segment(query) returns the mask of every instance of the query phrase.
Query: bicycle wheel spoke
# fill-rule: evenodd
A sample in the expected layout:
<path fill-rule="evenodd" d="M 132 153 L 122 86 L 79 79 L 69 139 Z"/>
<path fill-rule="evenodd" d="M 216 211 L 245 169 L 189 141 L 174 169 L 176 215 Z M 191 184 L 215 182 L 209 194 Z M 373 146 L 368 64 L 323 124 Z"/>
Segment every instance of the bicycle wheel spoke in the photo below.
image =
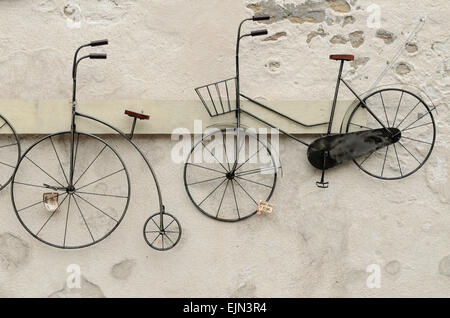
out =
<path fill-rule="evenodd" d="M 59 156 L 56 150 L 56 148 L 53 141 L 52 137 L 50 137 L 49 140 L 51 141 L 52 147 L 53 149 L 60 166 L 61 169 L 65 179 L 67 183 L 68 185 L 69 183 L 69 182 L 65 172 Z"/>
<path fill-rule="evenodd" d="M 237 210 L 238 216 L 239 220 L 240 218 L 240 214 L 239 207 L 237 202 L 235 190 L 233 182 L 231 182 L 233 193 L 235 204 Z"/>
<path fill-rule="evenodd" d="M 226 142 L 221 143 L 223 144 L 223 146 L 226 158 L 226 162 L 228 167 L 228 171 L 231 171 L 231 167 L 230 165 L 228 156 L 226 148 Z"/>
<path fill-rule="evenodd" d="M 162 231 L 161 230 L 160 225 L 157 224 L 156 221 L 155 222 L 153 218 L 151 219 L 156 226 L 159 230 L 158 232 Z"/>
<path fill-rule="evenodd" d="M 262 186 L 269 188 L 272 188 L 272 186 L 261 183 L 248 179 L 238 176 L 236 176 L 236 178 L 247 181 L 248 182 L 249 182 Z"/>
<path fill-rule="evenodd" d="M 234 180 L 238 185 L 245 193 L 256 205 L 258 205 L 257 201 L 248 193 L 240 183 L 236 180 Z"/>
<path fill-rule="evenodd" d="M 0 130 L 1 129 L 5 126 L 6 126 L 7 123 L 5 122 L 0 126 Z"/>
<path fill-rule="evenodd" d="M 24 157 L 27 159 L 34 165 L 43 172 L 49 177 L 56 182 L 62 187 L 64 187 L 63 184 L 62 184 L 53 177 L 48 173 L 44 170 L 32 160 L 27 156 Z"/>
<path fill-rule="evenodd" d="M 418 106 L 419 105 L 421 104 L 421 101 L 419 101 L 416 106 L 412 109 L 411 110 L 403 119 L 397 126 L 396 128 L 398 129 L 399 127 L 409 116 Z"/>
<path fill-rule="evenodd" d="M 9 164 L 5 163 L 1 161 L 0 160 L 0 164 L 6 166 L 10 167 L 10 168 L 14 169 L 17 168 Z"/>
<path fill-rule="evenodd" d="M 390 126 L 388 117 L 387 113 L 386 108 L 383 97 L 381 92 L 380 91 L 380 96 L 382 103 L 385 115 L 387 122 L 387 127 L 389 127 Z"/>
<path fill-rule="evenodd" d="M 174 246 L 175 243 L 171 240 L 173 239 L 170 239 L 170 238 L 166 233 L 165 236 L 166 236 L 168 240 L 170 240 L 170 241 Z"/>
<path fill-rule="evenodd" d="M 175 222 L 174 218 L 163 230 L 165 231 L 167 228 Z"/>
<path fill-rule="evenodd" d="M 101 178 L 87 184 L 78 188 L 77 187 L 77 191 L 87 187 L 93 184 L 108 178 L 119 173 L 123 171 L 125 171 L 125 169 L 123 168 L 115 172 Z"/>
<path fill-rule="evenodd" d="M 372 154 L 376 152 L 376 151 L 372 152 L 360 163 L 361 167 L 372 155 Z"/>
<path fill-rule="evenodd" d="M 58 206 L 58 209 L 57 209 L 51 213 L 51 214 L 45 222 L 40 229 L 36 234 L 37 238 L 38 237 L 40 233 L 53 217 L 58 210 L 59 208 Z M 69 195 L 66 195 L 59 205 L 60 206 L 62 205 L 65 200 L 68 196 Z"/>
<path fill-rule="evenodd" d="M 107 145 L 105 144 L 104 146 L 96 156 L 91 162 L 88 166 L 83 172 L 74 184 L 74 186 L 76 185 L 85 174 L 95 162 L 105 149 L 106 149 Z"/>
<path fill-rule="evenodd" d="M 17 145 L 19 144 L 15 143 L 12 143 L 14 144 L 9 144 L 1 146 L 0 145 L 0 149 L 10 147 Z"/>
<path fill-rule="evenodd" d="M 128 197 L 127 196 L 113 195 L 106 194 L 94 193 L 88 192 L 76 191 L 77 193 L 89 195 L 99 196 L 108 197 L 119 198 L 128 199 Z"/>
<path fill-rule="evenodd" d="M 201 184 L 213 181 L 224 178 L 226 178 L 226 176 L 220 176 L 222 177 L 218 177 L 214 178 L 201 181 L 192 183 L 191 184 L 187 184 L 187 186 L 198 185 L 196 184 Z"/>
<path fill-rule="evenodd" d="M 201 142 L 205 149 L 208 150 L 208 151 L 215 159 L 226 172 L 229 172 L 217 158 L 207 147 L 203 142 L 203 141 Z"/>
<path fill-rule="evenodd" d="M 224 180 L 212 191 L 199 203 L 199 207 L 202 204 L 215 192 L 227 179 Z"/>
<path fill-rule="evenodd" d="M 19 213 L 25 210 L 33 207 L 40 204 L 44 203 L 44 201 L 42 198 L 41 200 L 37 202 L 23 208 L 16 211 Z M 56 196 L 56 195 L 52 197 L 51 198 L 57 197 Z"/>
<path fill-rule="evenodd" d="M 403 174 L 400 162 L 396 148 L 395 144 L 393 144 L 394 146 L 394 148 L 396 156 L 397 161 L 400 171 L 401 176 L 403 176 Z"/>
<path fill-rule="evenodd" d="M 220 212 L 221 206 L 222 206 L 225 195 L 226 192 L 228 187 L 229 183 L 230 180 L 227 180 L 227 183 L 224 190 L 219 206 L 217 211 L 216 218 L 217 218 Z"/>
<path fill-rule="evenodd" d="M 150 244 L 150 245 L 154 245 L 152 244 L 158 239 L 161 234 L 159 233 L 156 237 Z"/>
<path fill-rule="evenodd" d="M 73 162 L 73 169 L 71 178 L 73 178 L 73 176 L 75 172 L 76 165 L 76 161 L 78 153 L 78 149 L 79 145 L 80 134 L 77 135 L 77 140 L 76 145 Z"/>
<path fill-rule="evenodd" d="M 75 197 L 74 196 L 74 201 L 78 209 L 86 227 L 90 235 L 93 242 L 95 242 L 95 240 L 90 229 L 82 212 Z"/>
<path fill-rule="evenodd" d="M 386 149 L 386 151 L 384 159 L 382 168 L 381 175 L 383 178 L 385 166 L 386 162 L 389 149 L 389 144 Z"/>
<path fill-rule="evenodd" d="M 403 131 L 406 130 L 414 124 L 420 120 L 428 114 L 432 112 L 430 111 L 428 111 L 422 115 L 416 120 L 403 129 Z"/>
<path fill-rule="evenodd" d="M 263 147 L 260 146 L 257 152 L 250 157 L 243 163 L 236 168 L 236 172 L 238 170 L 244 165 L 257 155 Z"/>
<path fill-rule="evenodd" d="M 206 167 L 201 166 L 196 164 L 190 163 L 185 163 L 188 165 L 194 166 L 200 168 L 208 170 L 217 172 L 222 174 L 226 174 L 225 172 L 221 171 Z"/>
<path fill-rule="evenodd" d="M 68 224 L 69 213 L 70 209 L 71 199 L 72 196 L 70 196 L 69 199 L 67 211 L 66 216 L 65 229 L 64 236 L 63 247 L 67 246 L 66 245 L 66 240 Z"/>
<path fill-rule="evenodd" d="M 402 138 L 414 141 L 421 143 L 432 145 L 430 144 L 432 143 L 424 141 L 408 137 L 407 137 L 403 135 Z"/>
<path fill-rule="evenodd" d="M 15 184 L 31 187 L 33 187 L 47 189 L 49 188 L 43 186 L 31 184 L 25 183 L 14 181 L 14 185 Z"/>
<path fill-rule="evenodd" d="M 434 123 L 432 122 L 428 122 L 430 123 L 427 123 L 416 126 L 402 130 L 402 132 L 408 131 L 411 130 L 418 128 L 420 128 L 424 126 L 431 125 Z"/>
<path fill-rule="evenodd" d="M 119 223 L 119 221 L 114 218 L 107 213 L 105 212 L 101 209 L 96 206 L 81 196 L 76 193 L 75 194 L 75 195 L 98 211 L 102 213 L 104 215 L 108 217 L 117 223 Z"/>
<path fill-rule="evenodd" d="M 241 176 L 254 174 L 259 173 L 261 173 L 265 171 L 275 170 L 273 166 L 269 166 L 271 167 L 266 167 L 254 169 L 246 171 L 236 174 L 236 176 Z"/>
<path fill-rule="evenodd" d="M 393 123 L 393 125 L 391 126 L 395 127 L 395 125 L 397 118 L 400 106 L 403 98 L 404 92 L 402 91 L 400 99 L 396 112 Z"/>
<path fill-rule="evenodd" d="M 397 142 L 413 157 L 419 164 L 420 166 L 421 162 L 405 147 L 400 141 L 399 141 Z"/>

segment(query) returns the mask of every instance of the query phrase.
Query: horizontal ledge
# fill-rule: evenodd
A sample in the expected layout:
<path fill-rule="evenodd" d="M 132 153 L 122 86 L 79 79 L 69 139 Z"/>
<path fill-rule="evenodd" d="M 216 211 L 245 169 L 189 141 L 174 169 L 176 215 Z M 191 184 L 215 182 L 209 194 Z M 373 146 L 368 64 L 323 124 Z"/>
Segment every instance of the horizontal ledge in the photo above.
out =
<path fill-rule="evenodd" d="M 223 127 L 235 125 L 236 121 L 234 113 L 227 114 L 211 118 L 200 101 L 186 100 L 177 101 L 165 100 L 124 100 L 98 101 L 78 101 L 77 111 L 102 120 L 127 133 L 130 131 L 133 119 L 124 114 L 125 110 L 129 110 L 150 115 L 150 121 L 138 121 L 135 134 L 172 134 L 175 130 L 182 131 L 198 132 L 199 127 L 204 130 L 209 127 L 214 126 Z M 14 127 L 18 134 L 49 134 L 57 132 L 70 130 L 71 118 L 71 103 L 65 100 L 0 100 L 0 112 Z M 295 101 L 260 101 L 276 110 L 304 123 L 309 124 L 328 122 L 332 102 L 328 100 L 305 101 L 297 100 Z M 298 125 L 246 101 L 242 101 L 242 107 L 250 112 L 292 134 L 318 134 L 326 132 L 326 125 L 317 127 L 306 128 Z M 109 128 L 80 117 L 77 121 L 77 130 L 98 134 L 109 134 L 114 133 Z M 338 130 L 347 109 L 352 101 L 339 101 L 336 110 L 334 130 Z M 268 127 L 247 115 L 242 114 L 242 123 L 243 127 L 262 128 Z"/>

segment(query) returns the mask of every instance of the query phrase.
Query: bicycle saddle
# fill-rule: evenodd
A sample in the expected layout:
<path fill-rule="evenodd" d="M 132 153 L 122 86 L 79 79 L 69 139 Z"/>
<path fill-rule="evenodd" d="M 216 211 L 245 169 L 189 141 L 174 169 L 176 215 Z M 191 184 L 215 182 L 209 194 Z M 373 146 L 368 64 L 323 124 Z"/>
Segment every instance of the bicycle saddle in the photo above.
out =
<path fill-rule="evenodd" d="M 129 110 L 125 110 L 125 114 L 131 117 L 136 118 L 142 120 L 149 120 L 151 116 L 143 114 L 134 112 Z"/>
<path fill-rule="evenodd" d="M 354 55 L 348 55 L 342 54 L 344 55 L 330 55 L 330 59 L 332 60 L 336 60 L 353 61 L 354 59 Z"/>

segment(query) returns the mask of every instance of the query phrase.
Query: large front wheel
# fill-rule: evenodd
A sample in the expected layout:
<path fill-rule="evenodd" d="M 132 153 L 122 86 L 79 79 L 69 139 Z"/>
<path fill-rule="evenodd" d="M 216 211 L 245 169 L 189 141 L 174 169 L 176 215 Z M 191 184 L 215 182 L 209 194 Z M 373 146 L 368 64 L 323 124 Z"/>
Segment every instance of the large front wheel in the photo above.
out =
<path fill-rule="evenodd" d="M 73 137 L 69 131 L 48 136 L 35 143 L 25 152 L 20 161 L 12 181 L 12 200 L 17 217 L 26 230 L 36 239 L 46 244 L 57 248 L 72 249 L 87 247 L 96 244 L 110 235 L 119 225 L 123 219 L 128 207 L 130 198 L 130 185 L 128 172 L 123 161 L 115 150 L 105 141 L 93 135 L 82 133 L 75 133 Z M 72 173 L 70 164 L 72 142 L 74 151 Z"/>
<path fill-rule="evenodd" d="M 242 220 L 256 214 L 259 201 L 269 201 L 274 191 L 277 179 L 277 162 L 271 151 L 259 136 L 240 129 L 227 129 L 225 130 L 217 131 L 205 137 L 196 144 L 190 153 L 185 165 L 184 175 L 185 187 L 190 198 L 199 211 L 208 216 L 219 221 L 234 222 Z"/>

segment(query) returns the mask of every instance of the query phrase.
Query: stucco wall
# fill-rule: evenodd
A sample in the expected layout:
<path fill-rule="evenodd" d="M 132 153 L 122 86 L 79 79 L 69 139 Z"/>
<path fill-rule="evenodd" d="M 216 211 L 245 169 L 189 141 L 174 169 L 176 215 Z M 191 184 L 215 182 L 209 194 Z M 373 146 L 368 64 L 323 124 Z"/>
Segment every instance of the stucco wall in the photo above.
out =
<path fill-rule="evenodd" d="M 276 207 L 274 215 L 253 218 L 237 224 L 224 224 L 210 220 L 196 211 L 185 193 L 182 177 L 183 166 L 169 160 L 173 143 L 168 136 L 139 136 L 137 141 L 149 156 L 160 179 L 168 210 L 180 218 L 184 231 L 181 243 L 171 252 L 159 253 L 145 245 L 141 232 L 146 218 L 158 210 L 152 182 L 145 173 L 145 165 L 127 145 L 115 137 L 107 137 L 123 155 L 131 174 L 133 195 L 127 217 L 115 233 L 101 244 L 80 251 L 61 251 L 43 245 L 29 236 L 18 222 L 11 206 L 9 187 L 0 192 L 0 297 L 39 296 L 153 296 L 157 297 L 220 296 L 287 296 L 450 296 L 449 133 L 449 10 L 448 1 L 362 1 L 272 1 L 175 0 L 171 1 L 123 1 L 1 0 L 0 5 L 0 83 L 0 100 L 69 100 L 71 91 L 71 58 L 74 48 L 87 41 L 109 37 L 108 60 L 84 64 L 80 73 L 80 100 L 116 101 L 125 100 L 167 100 L 190 101 L 196 99 L 192 87 L 233 76 L 235 31 L 239 21 L 255 13 L 267 13 L 276 17 L 265 25 L 252 25 L 249 29 L 268 28 L 271 36 L 246 40 L 242 48 L 242 87 L 248 95 L 267 100 L 330 100 L 338 65 L 327 58 L 332 53 L 355 53 L 356 60 L 346 66 L 344 76 L 360 93 L 370 89 L 387 64 L 399 53 L 394 65 L 379 84 L 398 82 L 413 85 L 426 92 L 439 111 L 437 117 L 438 135 L 435 149 L 427 165 L 416 174 L 402 181 L 384 182 L 368 177 L 351 163 L 329 171 L 330 189 L 316 189 L 315 182 L 321 176 L 307 163 L 305 148 L 283 137 L 280 144 L 283 173 L 272 200 Z M 79 264 L 83 277 L 81 289 L 66 289 L 67 267 L 71 264 Z M 372 263 L 381 266 L 381 288 L 367 288 L 367 269 Z M 366 7 L 376 3 L 381 9 L 381 28 L 368 27 Z M 27 148 L 38 136 L 22 136 L 23 148 Z M 405 45 L 412 31 L 417 28 L 418 33 Z M 420 18 L 426 17 L 425 23 L 420 28 Z M 352 98 L 344 90 L 343 99 Z"/>

